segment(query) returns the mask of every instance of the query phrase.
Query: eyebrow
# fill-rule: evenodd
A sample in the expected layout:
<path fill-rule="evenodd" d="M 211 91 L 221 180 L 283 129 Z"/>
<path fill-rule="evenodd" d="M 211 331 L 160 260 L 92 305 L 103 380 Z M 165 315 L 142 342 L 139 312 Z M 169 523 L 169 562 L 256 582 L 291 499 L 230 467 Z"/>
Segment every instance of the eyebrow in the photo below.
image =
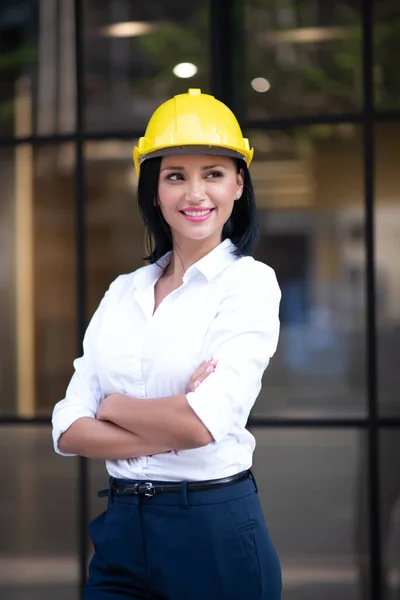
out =
<path fill-rule="evenodd" d="M 227 168 L 225 165 L 219 164 L 215 164 L 213 165 L 206 165 L 201 167 L 201 169 L 202 171 L 214 168 L 222 168 L 226 169 Z M 167 166 L 162 169 L 162 171 L 171 170 L 185 170 L 185 167 L 181 166 Z"/>

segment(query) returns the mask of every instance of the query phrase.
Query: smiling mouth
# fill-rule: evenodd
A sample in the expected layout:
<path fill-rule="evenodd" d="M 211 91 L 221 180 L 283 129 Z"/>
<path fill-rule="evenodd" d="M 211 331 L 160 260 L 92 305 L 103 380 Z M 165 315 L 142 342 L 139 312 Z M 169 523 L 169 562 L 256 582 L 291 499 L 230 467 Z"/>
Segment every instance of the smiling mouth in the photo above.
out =
<path fill-rule="evenodd" d="M 199 217 L 208 215 L 208 214 L 214 210 L 216 210 L 214 208 L 210 208 L 210 209 L 201 210 L 185 211 L 179 211 L 183 214 L 187 216 L 194 217 Z"/>

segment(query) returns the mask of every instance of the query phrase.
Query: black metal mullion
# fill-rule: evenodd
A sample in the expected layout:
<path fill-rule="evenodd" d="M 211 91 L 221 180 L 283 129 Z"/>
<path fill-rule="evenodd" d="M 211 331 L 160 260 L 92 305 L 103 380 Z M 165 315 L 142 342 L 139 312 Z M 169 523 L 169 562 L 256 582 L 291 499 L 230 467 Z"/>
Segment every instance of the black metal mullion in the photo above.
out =
<path fill-rule="evenodd" d="M 361 428 L 365 429 L 368 428 L 368 418 L 354 418 L 350 419 L 342 418 L 322 419 L 324 418 L 307 418 L 303 419 L 286 417 L 277 418 L 271 417 L 263 417 L 251 416 L 248 422 L 248 427 L 269 428 L 302 428 L 347 429 L 352 428 L 356 429 Z M 400 418 L 398 420 L 400 423 Z"/>
<path fill-rule="evenodd" d="M 233 100 L 232 75 L 232 64 L 230 56 L 232 32 L 232 0 L 209 0 L 210 30 L 210 63 L 211 85 L 212 94 L 230 107 Z"/>
<path fill-rule="evenodd" d="M 370 425 L 368 417 L 352 418 L 348 419 L 344 418 L 334 418 L 330 419 L 316 418 L 264 417 L 252 416 L 248 422 L 248 427 L 269 428 L 312 428 L 339 429 L 358 428 L 367 429 Z M 0 427 L 5 426 L 38 426 L 42 425 L 51 426 L 51 417 L 49 416 L 26 418 L 10 415 L 0 415 Z M 391 429 L 400 428 L 400 416 L 392 417 L 381 417 L 377 419 L 377 424 L 379 428 Z"/>
<path fill-rule="evenodd" d="M 246 129 L 279 130 L 290 129 L 298 127 L 306 127 L 318 124 L 333 124 L 331 125 L 347 123 L 354 124 L 358 124 L 362 123 L 363 119 L 362 113 L 343 113 L 341 114 L 327 114 L 305 115 L 299 115 L 291 117 L 275 117 L 267 119 L 248 119 L 243 124 Z"/>
<path fill-rule="evenodd" d="M 11 415 L 0 415 L 0 426 L 27 426 L 46 425 L 51 426 L 51 416 L 43 417 L 38 417 L 28 418 Z"/>
<path fill-rule="evenodd" d="M 83 6 L 81 0 L 74 0 L 75 28 L 75 53 L 76 87 L 76 137 L 75 141 L 76 155 L 76 172 L 75 183 L 76 205 L 76 262 L 77 284 L 77 321 L 78 355 L 82 350 L 82 343 L 86 326 L 86 262 L 85 229 L 85 184 L 84 161 L 84 96 L 83 63 Z M 79 562 L 79 581 L 80 589 L 83 589 L 87 576 L 88 540 L 87 531 L 89 510 L 88 509 L 88 468 L 87 459 L 78 456 L 78 540 Z"/>
<path fill-rule="evenodd" d="M 367 362 L 366 367 L 368 406 L 368 476 L 369 510 L 370 556 L 371 598 L 381 598 L 382 588 L 382 566 L 380 524 L 380 497 L 378 395 L 376 309 L 375 284 L 374 196 L 375 170 L 374 117 L 373 64 L 373 0 L 363 0 L 362 7 L 363 53 L 363 100 L 364 168 L 365 206 L 365 241 L 366 263 L 366 340 Z"/>
<path fill-rule="evenodd" d="M 342 114 L 329 114 L 294 116 L 295 117 L 276 117 L 268 119 L 254 120 L 244 120 L 242 123 L 243 128 L 250 129 L 261 129 L 267 131 L 279 130 L 312 125 L 325 124 L 341 124 L 345 123 L 364 124 L 364 117 L 362 113 L 344 113 Z M 20 144 L 47 145 L 52 145 L 67 142 L 76 142 L 79 137 L 76 133 L 57 133 L 59 134 L 25 136 L 18 138 L 10 136 L 0 136 L 0 147 L 14 147 Z M 104 131 L 85 132 L 85 140 L 90 141 L 116 140 L 125 141 L 131 141 L 141 136 L 144 131 L 114 130 L 108 130 Z M 391 110 L 389 111 L 381 111 L 372 113 L 375 121 L 381 122 L 400 121 L 400 110 Z M 231 98 L 230 103 L 234 100 Z"/>

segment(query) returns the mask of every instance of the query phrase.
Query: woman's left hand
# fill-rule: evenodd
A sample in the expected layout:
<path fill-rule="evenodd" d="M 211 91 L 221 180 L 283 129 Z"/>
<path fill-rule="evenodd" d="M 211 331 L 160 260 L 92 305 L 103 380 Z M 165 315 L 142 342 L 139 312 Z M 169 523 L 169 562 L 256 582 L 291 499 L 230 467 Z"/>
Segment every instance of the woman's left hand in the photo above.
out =
<path fill-rule="evenodd" d="M 197 387 L 214 371 L 218 361 L 215 359 L 209 359 L 202 362 L 195 371 L 192 376 L 189 383 L 187 392 L 194 392 Z"/>

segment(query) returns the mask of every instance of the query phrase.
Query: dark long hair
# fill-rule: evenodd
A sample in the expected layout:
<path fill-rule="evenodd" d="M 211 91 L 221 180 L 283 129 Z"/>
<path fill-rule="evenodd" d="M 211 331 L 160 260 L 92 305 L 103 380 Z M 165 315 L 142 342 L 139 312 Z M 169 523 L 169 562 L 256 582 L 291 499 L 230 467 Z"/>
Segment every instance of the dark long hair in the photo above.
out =
<path fill-rule="evenodd" d="M 160 208 L 156 202 L 158 195 L 158 184 L 162 157 L 147 159 L 142 165 L 138 185 L 137 197 L 139 211 L 145 225 L 147 248 L 149 255 L 143 258 L 151 263 L 157 262 L 164 254 L 173 249 L 172 233 L 170 227 L 164 218 Z M 244 172 L 244 186 L 242 195 L 239 200 L 234 201 L 232 212 L 222 231 L 222 241 L 229 237 L 236 247 L 234 253 L 237 257 L 250 255 L 254 252 L 259 236 L 259 228 L 254 189 L 249 171 L 244 161 L 240 159 L 231 159 L 235 162 L 238 174 L 242 168 Z"/>

